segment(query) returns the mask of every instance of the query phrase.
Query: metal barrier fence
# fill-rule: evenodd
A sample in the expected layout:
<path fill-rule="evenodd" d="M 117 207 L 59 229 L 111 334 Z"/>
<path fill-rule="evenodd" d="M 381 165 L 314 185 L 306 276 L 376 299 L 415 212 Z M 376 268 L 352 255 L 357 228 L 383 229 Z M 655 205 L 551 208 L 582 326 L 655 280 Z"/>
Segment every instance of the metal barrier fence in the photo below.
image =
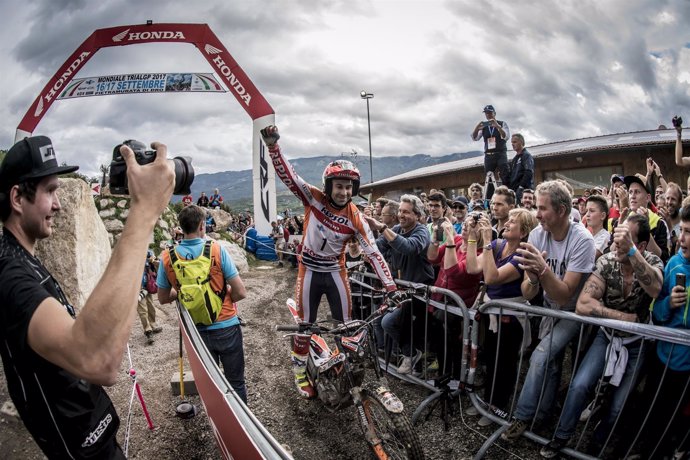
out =
<path fill-rule="evenodd" d="M 656 409 L 657 398 L 668 373 L 668 363 L 662 363 L 663 370 L 657 388 L 647 388 L 644 395 L 653 395 L 652 400 L 644 401 L 635 393 L 643 377 L 643 359 L 650 361 L 657 360 L 655 341 L 669 342 L 675 346 L 690 346 L 690 330 L 671 329 L 666 327 L 581 316 L 571 312 L 563 312 L 507 301 L 494 300 L 485 303 L 477 309 L 481 314 L 494 313 L 499 317 L 498 347 L 494 359 L 498 362 L 501 351 L 500 347 L 502 318 L 506 315 L 528 318 L 533 317 L 553 318 L 553 321 L 569 321 L 578 326 L 575 336 L 576 347 L 570 354 L 570 376 L 567 392 L 561 400 L 566 400 L 572 388 L 570 384 L 580 368 L 577 367 L 584 357 L 591 342 L 587 337 L 589 326 L 595 326 L 594 334 L 604 330 L 609 343 L 613 337 L 619 337 L 629 344 L 637 339 L 639 349 L 631 377 L 632 383 L 624 394 L 621 408 L 611 425 L 602 444 L 597 444 L 595 450 L 588 453 L 583 452 L 595 417 L 594 411 L 590 410 L 578 415 L 578 429 L 571 439 L 574 446 L 562 448 L 561 452 L 576 458 L 596 458 L 613 454 L 625 458 L 632 454 L 645 433 L 649 431 L 650 424 L 663 424 L 656 429 L 663 437 L 672 427 L 675 415 L 688 408 L 681 406 L 681 401 L 686 400 L 690 390 L 690 372 L 685 378 L 682 393 L 677 395 L 677 404 L 668 420 L 653 420 L 649 417 Z M 508 428 L 518 401 L 522 370 L 531 364 L 525 362 L 525 353 L 520 352 L 517 365 L 518 372 L 513 388 L 510 406 L 505 418 L 497 416 L 491 408 L 495 395 L 493 389 L 489 390 L 487 400 L 483 400 L 475 393 L 469 394 L 472 403 L 482 413 L 500 426 L 476 452 L 475 458 L 482 458 L 490 448 Z M 552 418 L 552 430 L 542 426 L 547 437 L 535 433 L 535 420 L 531 421 L 528 430 L 522 435 L 538 444 L 544 445 L 554 438 L 556 429 L 564 416 L 565 406 L 557 416 Z M 597 378 L 594 393 L 589 399 L 595 402 L 607 399 L 606 391 L 610 386 L 603 372 Z M 544 378 L 541 382 L 535 414 L 539 413 L 545 396 L 548 372 L 544 372 Z M 624 426 L 629 430 L 625 436 L 618 438 L 619 446 L 612 446 L 615 429 Z M 560 358 L 551 356 L 551 343 L 547 339 L 539 344 L 547 350 L 546 364 Z M 658 454 L 659 443 L 654 440 L 645 440 L 653 446 L 645 454 L 653 457 Z M 686 426 L 677 445 L 688 443 L 690 426 Z M 472 330 L 472 343 L 478 343 L 478 322 L 475 318 Z M 641 404 L 642 414 L 630 414 L 629 404 Z M 604 370 L 614 357 L 608 350 L 605 357 Z M 627 411 L 631 417 L 623 421 L 622 416 Z"/>
<path fill-rule="evenodd" d="M 531 337 L 530 324 L 534 319 L 549 318 L 553 321 L 570 321 L 577 329 L 569 351 L 562 356 L 551 357 L 551 342 L 542 343 L 540 354 L 547 350 L 544 365 L 550 368 L 556 363 L 566 361 L 566 369 L 556 369 L 568 385 L 561 385 L 560 395 L 553 400 L 564 402 L 570 392 L 570 383 L 599 329 L 607 331 L 606 339 L 622 338 L 622 344 L 641 349 L 633 359 L 632 384 L 623 396 L 621 408 L 602 442 L 594 452 L 584 453 L 597 419 L 607 409 L 600 404 L 609 401 L 611 385 L 602 373 L 597 378 L 591 398 L 593 408 L 578 415 L 576 433 L 571 439 L 572 446 L 561 449 L 562 453 L 577 458 L 587 459 L 610 456 L 612 448 L 617 444 L 616 455 L 626 458 L 637 450 L 639 440 L 651 445 L 646 453 L 651 457 L 658 456 L 661 440 L 672 429 L 681 434 L 676 444 L 685 446 L 690 443 L 690 425 L 680 429 L 673 426 L 676 415 L 690 408 L 680 404 L 690 395 L 690 372 L 686 377 L 681 394 L 677 395 L 677 403 L 667 420 L 654 420 L 653 415 L 658 408 L 659 391 L 670 373 L 666 363 L 662 363 L 653 376 L 647 375 L 647 383 L 658 382 L 657 388 L 647 388 L 642 396 L 637 393 L 647 369 L 657 358 L 655 341 L 663 341 L 678 346 L 690 346 L 690 331 L 651 325 L 588 317 L 505 300 L 478 301 L 469 309 L 456 293 L 444 289 L 396 280 L 397 286 L 411 291 L 427 312 L 431 306 L 442 323 L 440 329 L 430 314 L 419 315 L 415 318 L 423 332 L 415 331 L 414 321 L 410 321 L 409 336 L 412 350 L 421 349 L 424 357 L 432 355 L 428 346 L 430 335 L 442 333 L 443 348 L 435 350 L 440 370 L 432 380 L 426 365 L 422 365 L 421 373 L 400 374 L 395 360 L 388 362 L 380 357 L 380 366 L 390 374 L 432 392 L 411 415 L 413 423 L 420 422 L 425 411 L 429 414 L 437 404 L 441 405 L 445 428 L 449 429 L 446 408 L 464 393 L 479 413 L 499 426 L 475 452 L 475 458 L 482 458 L 508 428 L 521 393 L 524 376 L 531 363 L 525 362 L 538 340 L 529 347 L 526 337 Z M 362 289 L 353 289 L 353 299 L 358 298 L 356 304 L 369 311 L 379 306 L 384 299 L 371 274 L 354 272 L 351 276 L 351 285 Z M 537 446 L 549 444 L 563 415 L 563 410 L 554 412 L 545 433 L 532 421 L 522 437 L 533 442 Z M 452 361 L 457 358 L 449 349 L 448 332 L 454 330 L 450 323 L 461 331 L 462 347 L 459 368 Z M 548 372 L 544 372 L 537 393 L 535 414 L 549 405 L 545 400 L 554 389 L 546 384 Z M 487 368 L 483 399 L 475 390 L 477 376 L 483 363 Z M 662 436 L 657 440 L 644 439 L 651 427 Z M 431 294 L 441 294 L 441 301 L 431 301 Z M 625 436 L 613 435 L 617 428 L 625 430 Z M 607 350 L 604 368 L 609 364 L 611 354 Z M 458 387 L 448 385 L 451 378 L 458 380 Z M 484 345 L 483 361 L 479 359 L 479 350 Z M 493 336 L 489 341 L 488 327 L 493 327 Z M 636 410 L 631 417 L 622 418 L 632 410 Z"/>

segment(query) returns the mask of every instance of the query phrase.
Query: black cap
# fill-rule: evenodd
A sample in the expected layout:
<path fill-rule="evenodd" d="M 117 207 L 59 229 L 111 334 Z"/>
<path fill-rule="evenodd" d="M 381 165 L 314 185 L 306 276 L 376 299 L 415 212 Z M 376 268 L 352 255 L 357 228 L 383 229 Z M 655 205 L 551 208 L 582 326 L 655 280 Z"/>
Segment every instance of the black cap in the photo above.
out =
<path fill-rule="evenodd" d="M 49 176 L 66 174 L 78 170 L 79 166 L 59 166 L 56 157 L 51 140 L 45 136 L 34 136 L 25 138 L 14 144 L 7 153 L 0 167 L 0 190 L 7 191 L 13 186 L 32 179 L 38 179 Z"/>
<path fill-rule="evenodd" d="M 478 199 L 480 200 L 474 200 L 471 204 L 470 209 L 475 210 L 476 208 L 485 209 L 484 200 Z"/>
<path fill-rule="evenodd" d="M 453 201 L 452 205 L 460 204 L 466 207 L 468 207 L 469 203 L 468 199 L 466 197 L 462 196 L 457 196 Z"/>
<path fill-rule="evenodd" d="M 624 180 L 623 176 L 615 174 L 614 173 L 611 177 L 611 182 L 612 184 L 616 182 L 624 182 Z"/>
<path fill-rule="evenodd" d="M 495 113 L 496 112 L 493 106 L 494 105 L 486 105 L 483 110 L 483 112 L 491 112 Z"/>
<path fill-rule="evenodd" d="M 631 184 L 636 183 L 642 186 L 643 189 L 646 190 L 646 184 L 638 177 L 634 175 L 630 175 L 632 176 L 625 176 L 624 178 L 624 182 L 627 188 L 629 189 Z"/>

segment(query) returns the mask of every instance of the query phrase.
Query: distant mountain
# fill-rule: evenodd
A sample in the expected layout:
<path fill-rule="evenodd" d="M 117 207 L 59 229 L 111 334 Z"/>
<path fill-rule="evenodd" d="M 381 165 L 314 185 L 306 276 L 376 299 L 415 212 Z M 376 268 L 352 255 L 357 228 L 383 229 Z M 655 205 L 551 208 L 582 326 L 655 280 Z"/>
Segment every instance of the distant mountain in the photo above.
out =
<path fill-rule="evenodd" d="M 197 175 L 191 188 L 195 201 L 203 190 L 208 195 L 212 194 L 214 188 L 218 188 L 226 201 L 233 208 L 240 206 L 245 208 L 252 198 L 252 170 L 244 170 L 240 171 L 228 171 L 209 174 L 201 174 Z M 379 180 L 421 168 L 478 156 L 482 154 L 479 150 L 470 152 L 456 153 L 437 157 L 421 154 L 410 156 L 382 157 L 373 159 L 374 180 Z M 299 174 L 308 182 L 316 186 L 321 184 L 323 171 L 328 163 L 340 158 L 352 159 L 349 157 L 321 156 L 317 157 L 290 159 L 291 163 Z M 362 176 L 363 183 L 368 183 L 370 179 L 369 159 L 365 157 L 357 157 L 356 162 Z M 283 183 L 277 180 L 276 191 L 279 197 L 289 193 Z M 174 201 L 179 201 L 182 197 L 174 196 Z"/>

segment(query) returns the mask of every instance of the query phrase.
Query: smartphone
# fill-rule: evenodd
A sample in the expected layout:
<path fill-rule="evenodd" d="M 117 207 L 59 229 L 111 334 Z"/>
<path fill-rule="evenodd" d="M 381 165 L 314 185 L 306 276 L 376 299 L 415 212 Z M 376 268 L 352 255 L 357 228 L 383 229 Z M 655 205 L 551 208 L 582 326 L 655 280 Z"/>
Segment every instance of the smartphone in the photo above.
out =
<path fill-rule="evenodd" d="M 684 290 L 686 287 L 686 275 L 683 273 L 677 273 L 676 276 L 676 286 L 679 286 L 683 288 Z"/>
<path fill-rule="evenodd" d="M 439 225 L 436 230 L 436 241 L 440 243 L 443 241 L 444 237 L 444 232 L 443 228 Z"/>

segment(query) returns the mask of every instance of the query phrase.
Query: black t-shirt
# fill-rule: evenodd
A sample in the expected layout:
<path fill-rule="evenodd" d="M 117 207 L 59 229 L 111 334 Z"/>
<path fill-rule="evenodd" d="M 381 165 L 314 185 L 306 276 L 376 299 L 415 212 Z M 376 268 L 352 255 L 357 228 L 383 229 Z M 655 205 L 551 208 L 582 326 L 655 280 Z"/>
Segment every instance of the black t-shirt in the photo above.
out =
<path fill-rule="evenodd" d="M 88 383 L 46 360 L 34 352 L 28 344 L 28 325 L 38 306 L 48 297 L 56 298 L 74 318 L 74 311 L 58 284 L 43 265 L 19 244 L 6 228 L 0 239 L 0 344 L 0 352 L 10 395 L 27 428 L 48 458 L 109 458 L 115 455 L 116 444 L 115 436 L 119 427 L 119 419 L 109 398 L 101 386 Z"/>

